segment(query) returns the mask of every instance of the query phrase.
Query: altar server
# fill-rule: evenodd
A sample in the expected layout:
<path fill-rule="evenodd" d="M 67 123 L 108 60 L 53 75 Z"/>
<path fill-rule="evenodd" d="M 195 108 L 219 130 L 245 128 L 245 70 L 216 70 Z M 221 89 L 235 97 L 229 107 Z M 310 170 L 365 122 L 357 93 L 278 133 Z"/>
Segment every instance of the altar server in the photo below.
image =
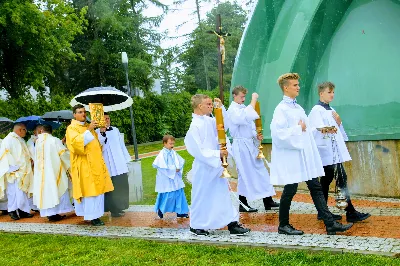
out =
<path fill-rule="evenodd" d="M 253 93 L 250 105 L 244 105 L 245 97 L 247 93 L 247 89 L 241 86 L 236 86 L 232 91 L 233 101 L 227 111 L 229 118 L 229 132 L 233 140 L 232 146 L 233 158 L 235 162 L 238 174 L 238 184 L 237 189 L 240 201 L 249 208 L 246 210 L 241 204 L 239 207 L 239 212 L 257 212 L 258 210 L 249 206 L 248 201 L 253 201 L 262 198 L 265 210 L 269 210 L 273 207 L 279 207 L 279 204 L 273 201 L 272 196 L 276 194 L 274 189 L 270 182 L 270 178 L 263 159 L 257 159 L 259 142 L 263 139 L 263 136 L 257 134 L 254 121 L 260 117 L 255 110 L 255 106 L 258 98 L 258 93 Z"/>
<path fill-rule="evenodd" d="M 69 182 L 67 171 L 70 167 L 70 155 L 66 148 L 58 138 L 52 136 L 52 127 L 48 125 L 44 125 L 39 129 L 38 138 L 35 143 L 35 162 L 34 171 L 33 194 L 33 203 L 39 208 L 41 217 L 48 217 L 49 221 L 59 221 L 66 217 L 64 215 L 60 215 L 74 210 L 70 200 L 68 188 Z"/>
<path fill-rule="evenodd" d="M 356 211 L 351 201 L 347 183 L 347 175 L 342 163 L 351 160 L 351 158 L 345 143 L 348 139 L 340 117 L 334 109 L 330 105 L 334 98 L 335 86 L 332 82 L 325 82 L 318 85 L 318 91 L 320 99 L 312 109 L 309 115 L 310 126 L 313 128 L 314 136 L 324 168 L 325 176 L 321 177 L 320 181 L 324 195 L 325 200 L 328 200 L 329 187 L 334 178 L 336 180 L 336 184 L 341 190 L 345 194 L 348 205 L 345 209 L 346 213 L 346 218 L 348 222 L 357 222 L 362 221 L 371 216 L 369 213 L 363 213 Z M 326 127 L 334 127 L 334 129 L 325 130 Z M 320 219 L 320 215 L 318 215 L 318 219 Z"/>
<path fill-rule="evenodd" d="M 155 206 L 155 211 L 161 219 L 163 218 L 163 214 L 167 212 L 176 212 L 178 218 L 188 218 L 189 210 L 183 187 L 185 187 L 182 177 L 184 163 L 184 159 L 175 151 L 173 150 L 175 143 L 175 138 L 170 135 L 165 135 L 163 138 L 163 143 L 164 147 L 155 159 L 152 166 L 157 169 L 156 181 L 156 185 L 155 189 L 158 193 Z"/>
<path fill-rule="evenodd" d="M 124 210 L 129 208 L 129 191 L 128 174 L 129 170 L 127 164 L 132 160 L 125 145 L 124 141 L 118 128 L 111 125 L 110 117 L 108 113 L 104 113 L 106 128 L 101 128 L 96 130 L 100 141 L 102 144 L 102 153 L 115 190 L 105 193 L 105 210 L 106 212 L 110 211 L 112 217 L 120 217 L 125 215 Z"/>
<path fill-rule="evenodd" d="M 297 191 L 298 183 L 305 181 L 310 191 L 314 204 L 321 216 L 325 224 L 327 233 L 334 234 L 348 230 L 353 224 L 343 225 L 335 221 L 331 213 L 328 209 L 327 204 L 324 198 L 321 186 L 317 178 L 324 175 L 323 167 L 311 130 L 308 129 L 308 119 L 302 107 L 297 103 L 296 98 L 299 94 L 299 82 L 300 76 L 296 73 L 289 73 L 279 76 L 278 83 L 284 95 L 282 100 L 275 109 L 270 127 L 272 140 L 271 167 L 271 183 L 275 185 L 284 185 L 280 202 L 279 215 L 279 222 L 278 233 L 292 235 L 300 235 L 305 232 L 295 229 L 289 222 L 289 214 L 291 202 Z"/>
<path fill-rule="evenodd" d="M 197 235 L 209 235 L 208 229 L 219 229 L 228 225 L 228 229 L 231 234 L 240 235 L 248 233 L 250 230 L 243 227 L 238 223 L 239 215 L 232 203 L 228 186 L 228 180 L 220 177 L 224 168 L 221 165 L 221 156 L 228 156 L 228 152 L 220 150 L 218 141 L 215 118 L 209 116 L 213 109 L 213 104 L 211 99 L 207 95 L 198 94 L 191 97 L 191 103 L 193 108 L 192 121 L 184 141 L 188 151 L 194 158 L 192 169 L 193 174 L 190 215 L 190 231 Z"/>

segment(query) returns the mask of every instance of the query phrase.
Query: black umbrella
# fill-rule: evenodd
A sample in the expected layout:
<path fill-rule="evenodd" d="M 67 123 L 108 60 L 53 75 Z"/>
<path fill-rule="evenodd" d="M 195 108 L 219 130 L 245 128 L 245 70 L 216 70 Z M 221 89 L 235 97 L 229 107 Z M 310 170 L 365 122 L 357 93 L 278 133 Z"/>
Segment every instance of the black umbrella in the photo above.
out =
<path fill-rule="evenodd" d="M 72 120 L 73 118 L 74 120 L 73 112 L 70 110 L 62 110 L 58 111 L 54 111 L 45 113 L 41 118 L 44 120 L 49 121 L 67 122 Z M 90 122 L 90 120 L 91 119 L 87 118 L 87 121 Z"/>
<path fill-rule="evenodd" d="M 132 98 L 125 93 L 113 87 L 95 87 L 86 90 L 73 98 L 70 103 L 71 106 L 74 106 L 78 104 L 81 104 L 85 106 L 86 110 L 89 110 L 89 103 L 103 103 L 104 111 L 107 112 L 121 110 L 130 107 L 133 103 Z"/>
<path fill-rule="evenodd" d="M 5 133 L 11 130 L 13 126 L 14 123 L 15 122 L 5 117 L 0 117 L 0 133 Z"/>

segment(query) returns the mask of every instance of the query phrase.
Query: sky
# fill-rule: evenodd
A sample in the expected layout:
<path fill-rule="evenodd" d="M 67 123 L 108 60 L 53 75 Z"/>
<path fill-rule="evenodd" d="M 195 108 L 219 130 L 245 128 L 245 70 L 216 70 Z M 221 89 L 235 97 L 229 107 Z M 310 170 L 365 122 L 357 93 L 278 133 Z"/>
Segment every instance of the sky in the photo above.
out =
<path fill-rule="evenodd" d="M 169 10 L 162 22 L 158 30 L 160 32 L 167 31 L 167 36 L 170 37 L 161 42 L 161 48 L 167 48 L 183 44 L 186 39 L 185 37 L 173 38 L 171 37 L 183 36 L 192 32 L 197 26 L 196 5 L 195 0 L 186 0 L 182 5 L 173 5 L 174 0 L 161 0 L 160 2 L 169 6 Z M 209 11 L 216 6 L 218 1 L 214 0 L 208 2 L 200 0 L 200 13 L 201 19 L 204 19 Z M 149 5 L 149 7 L 144 11 L 144 15 L 150 17 L 161 15 L 163 10 L 153 5 Z M 245 4 L 249 1 L 247 0 L 237 0 L 236 2 L 242 6 L 248 12 L 251 7 Z M 231 0 L 226 0 L 221 2 L 235 2 Z"/>

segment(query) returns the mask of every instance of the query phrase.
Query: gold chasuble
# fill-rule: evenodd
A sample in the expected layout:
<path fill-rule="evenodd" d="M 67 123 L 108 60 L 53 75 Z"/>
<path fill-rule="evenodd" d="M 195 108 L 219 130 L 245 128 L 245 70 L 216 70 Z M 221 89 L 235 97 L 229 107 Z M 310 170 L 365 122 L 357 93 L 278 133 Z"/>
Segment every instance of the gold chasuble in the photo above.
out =
<path fill-rule="evenodd" d="M 3 139 L 0 150 L 0 199 L 4 197 L 4 193 L 6 186 L 6 182 L 12 183 L 17 180 L 19 189 L 26 193 L 32 193 L 33 174 L 31 164 L 31 159 L 29 151 L 26 144 L 24 140 L 15 133 L 11 132 Z"/>
<path fill-rule="evenodd" d="M 96 131 L 90 131 L 94 138 L 94 140 L 90 141 L 85 147 L 84 142 L 84 134 L 88 127 L 86 123 L 83 126 L 78 120 L 72 120 L 66 131 L 66 143 L 70 153 L 70 158 L 71 168 L 70 172 L 72 180 L 73 190 L 73 198 L 80 202 L 82 197 L 91 197 L 100 195 L 114 190 L 112 182 L 102 155 L 102 151 Z"/>

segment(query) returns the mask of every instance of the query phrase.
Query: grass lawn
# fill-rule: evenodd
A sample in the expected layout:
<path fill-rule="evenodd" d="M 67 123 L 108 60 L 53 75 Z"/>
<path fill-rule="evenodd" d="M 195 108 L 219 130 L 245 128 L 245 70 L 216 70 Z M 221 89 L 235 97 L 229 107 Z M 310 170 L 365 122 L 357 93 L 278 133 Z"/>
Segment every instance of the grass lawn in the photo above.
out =
<path fill-rule="evenodd" d="M 148 157 L 150 158 L 145 158 L 141 160 L 142 166 L 142 171 L 143 193 L 143 200 L 138 202 L 131 203 L 137 205 L 151 205 L 155 204 L 155 202 L 157 195 L 155 191 L 156 170 L 152 166 L 153 160 L 154 162 L 155 157 Z M 183 176 L 183 179 L 185 183 L 185 189 L 184 187 L 186 197 L 189 205 L 190 203 L 191 184 L 187 182 L 185 177 L 187 172 L 191 169 L 193 158 L 186 150 L 181 151 L 177 152 L 182 156 L 185 161 Z"/>
<path fill-rule="evenodd" d="M 161 150 L 163 147 L 162 141 L 158 141 L 160 142 L 156 142 L 148 143 L 138 144 L 138 152 L 139 154 L 151 152 Z M 175 147 L 182 146 L 184 146 L 184 139 L 182 138 L 178 139 L 176 139 L 175 143 Z M 133 146 L 127 146 L 128 151 L 133 157 L 134 153 L 134 150 Z"/>
<path fill-rule="evenodd" d="M 319 253 L 273 251 L 262 248 L 236 247 L 222 247 L 193 244 L 177 244 L 125 238 L 118 239 L 72 236 L 65 236 L 34 234 L 22 234 L 0 233 L 0 238 L 2 245 L 0 252 L 0 265 L 247 265 L 333 265 L 343 266 L 348 265 L 400 265 L 400 260 L 391 258 L 370 255 L 340 254 L 335 255 L 323 252 Z"/>

